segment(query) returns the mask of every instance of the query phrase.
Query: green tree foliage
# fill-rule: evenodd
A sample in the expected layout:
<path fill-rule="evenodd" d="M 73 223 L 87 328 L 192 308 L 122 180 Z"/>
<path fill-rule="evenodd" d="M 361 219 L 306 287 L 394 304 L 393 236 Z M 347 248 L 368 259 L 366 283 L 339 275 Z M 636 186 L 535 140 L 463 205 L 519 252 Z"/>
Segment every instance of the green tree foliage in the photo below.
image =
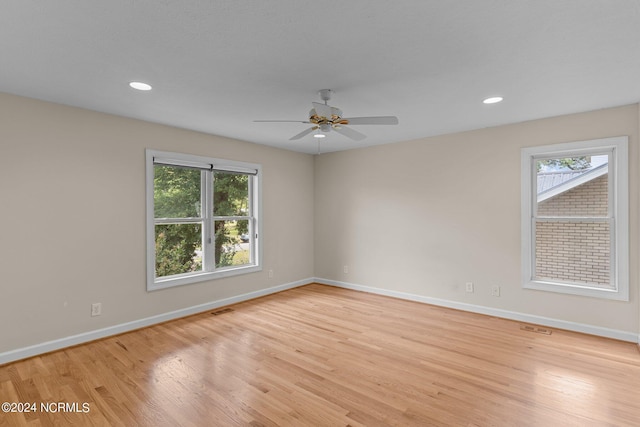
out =
<path fill-rule="evenodd" d="M 540 172 L 543 167 L 555 170 L 582 170 L 587 169 L 591 167 L 591 156 L 581 156 L 583 157 L 563 158 L 557 158 L 541 160 L 537 162 L 537 171 Z"/>
<path fill-rule="evenodd" d="M 154 212 L 155 218 L 182 218 L 199 217 L 201 213 L 200 201 L 201 175 L 200 170 L 168 166 L 158 166 L 154 167 Z M 196 256 L 196 249 L 202 245 L 202 230 L 200 224 L 164 224 L 155 226 L 156 274 L 159 277 L 190 272 L 202 269 L 202 260 Z"/>
<path fill-rule="evenodd" d="M 197 271 L 202 269 L 202 261 L 196 254 L 196 249 L 201 246 L 201 224 L 191 224 L 181 225 L 169 224 L 167 225 L 157 225 L 155 230 L 156 234 L 155 249 L 156 253 L 156 275 L 160 277 L 189 272 Z"/>
<path fill-rule="evenodd" d="M 248 213 L 248 194 L 249 176 L 242 174 L 237 174 L 222 172 L 214 172 L 214 216 L 246 216 Z M 215 221 L 214 225 L 215 241 L 215 259 L 216 267 L 222 267 L 234 264 L 234 258 L 236 254 L 236 245 L 240 240 L 240 235 L 248 232 L 248 221 Z"/>
<path fill-rule="evenodd" d="M 205 172 L 195 169 L 155 165 L 154 170 L 154 218 L 198 218 L 202 216 L 201 195 L 202 177 Z M 196 252 L 202 249 L 202 225 L 198 223 L 183 223 L 179 224 L 159 224 L 155 226 L 156 266 L 156 275 L 159 277 L 202 270 L 202 261 Z M 249 176 L 241 174 L 214 172 L 213 216 L 248 216 L 248 194 Z M 240 235 L 248 232 L 248 221 L 218 220 L 214 222 L 215 262 L 217 268 L 234 264 L 237 245 L 240 241 Z"/>

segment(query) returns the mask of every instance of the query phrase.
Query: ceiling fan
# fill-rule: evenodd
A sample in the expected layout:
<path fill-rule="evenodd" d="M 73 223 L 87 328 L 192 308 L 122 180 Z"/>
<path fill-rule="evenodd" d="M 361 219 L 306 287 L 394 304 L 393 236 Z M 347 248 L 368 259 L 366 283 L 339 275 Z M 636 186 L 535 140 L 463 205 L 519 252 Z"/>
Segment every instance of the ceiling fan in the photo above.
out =
<path fill-rule="evenodd" d="M 322 138 L 327 133 L 333 130 L 351 139 L 359 141 L 367 137 L 366 135 L 346 126 L 351 125 L 398 125 L 398 118 L 394 116 L 359 117 L 347 118 L 342 118 L 342 111 L 338 108 L 330 106 L 326 102 L 330 100 L 332 93 L 332 89 L 324 89 L 319 91 L 319 94 L 324 103 L 312 102 L 313 108 L 309 111 L 309 121 L 287 120 L 256 120 L 253 122 L 290 122 L 312 124 L 315 125 L 291 137 L 290 140 L 297 140 L 315 131 L 314 137 Z"/>

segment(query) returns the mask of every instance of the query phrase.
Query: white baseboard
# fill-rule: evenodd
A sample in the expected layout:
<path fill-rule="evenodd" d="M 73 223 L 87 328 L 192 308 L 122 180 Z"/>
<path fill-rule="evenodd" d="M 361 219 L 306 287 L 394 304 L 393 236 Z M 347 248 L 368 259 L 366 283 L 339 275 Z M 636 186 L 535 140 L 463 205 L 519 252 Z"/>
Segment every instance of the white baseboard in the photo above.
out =
<path fill-rule="evenodd" d="M 464 303 L 378 288 L 321 278 L 308 278 L 252 292 L 206 303 L 101 329 L 87 332 L 5 352 L 0 354 L 0 365 L 46 353 L 84 343 L 146 327 L 156 324 L 260 297 L 313 283 L 317 283 L 424 303 L 503 318 L 578 332 L 636 343 L 640 346 L 640 335 L 634 333 L 538 316 Z"/>
<path fill-rule="evenodd" d="M 487 315 L 567 330 L 577 332 L 631 342 L 640 344 L 640 336 L 635 333 L 594 326 L 556 319 L 487 307 L 418 295 L 338 281 L 319 278 L 313 279 L 317 283 L 376 294 L 450 308 Z"/>
<path fill-rule="evenodd" d="M 0 354 L 0 365 L 46 353 L 84 343 L 146 327 L 156 324 L 237 303 L 257 298 L 308 284 L 313 282 L 314 278 L 308 278 L 248 293 L 181 309 L 109 327 L 49 341 L 26 347 L 8 351 Z"/>

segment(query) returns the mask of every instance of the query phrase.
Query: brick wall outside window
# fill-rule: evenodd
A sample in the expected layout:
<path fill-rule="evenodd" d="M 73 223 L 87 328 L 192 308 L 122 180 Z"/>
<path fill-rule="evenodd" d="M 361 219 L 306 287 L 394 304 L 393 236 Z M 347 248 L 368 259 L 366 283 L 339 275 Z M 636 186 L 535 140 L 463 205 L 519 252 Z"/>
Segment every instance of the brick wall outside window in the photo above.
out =
<path fill-rule="evenodd" d="M 577 216 L 600 217 L 606 217 L 608 212 L 608 173 L 585 183 L 570 190 L 548 199 L 538 204 L 538 216 Z"/>
<path fill-rule="evenodd" d="M 536 256 L 536 279 L 595 285 L 604 288 L 610 288 L 610 227 L 607 222 L 547 221 L 536 221 L 536 242 L 535 246 Z M 606 217 L 608 206 L 607 194 L 608 186 L 606 174 L 542 202 L 538 203 L 538 217 Z"/>

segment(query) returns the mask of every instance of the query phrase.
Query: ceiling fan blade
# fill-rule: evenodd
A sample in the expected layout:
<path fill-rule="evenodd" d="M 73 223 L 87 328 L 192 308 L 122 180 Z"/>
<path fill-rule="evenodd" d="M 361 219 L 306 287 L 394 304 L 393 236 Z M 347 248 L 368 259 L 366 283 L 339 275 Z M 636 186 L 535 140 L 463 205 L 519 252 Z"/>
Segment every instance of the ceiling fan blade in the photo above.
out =
<path fill-rule="evenodd" d="M 290 138 L 289 140 L 295 140 L 300 139 L 305 136 L 314 131 L 314 130 L 318 128 L 316 126 L 309 128 Z"/>
<path fill-rule="evenodd" d="M 342 120 L 347 120 L 349 125 L 398 125 L 398 118 L 394 116 L 376 116 L 374 117 L 362 117 L 346 118 Z"/>
<path fill-rule="evenodd" d="M 282 122 L 299 123 L 311 123 L 308 121 L 290 120 L 255 120 L 252 122 Z"/>
<path fill-rule="evenodd" d="M 317 115 L 323 117 L 330 119 L 331 119 L 332 115 L 332 108 L 328 105 L 323 104 L 315 102 L 312 103 L 314 109 L 315 109 Z"/>
<path fill-rule="evenodd" d="M 335 126 L 337 127 L 333 127 L 333 130 L 351 139 L 358 141 L 362 140 L 366 138 L 366 135 L 354 130 L 347 127 L 339 127 Z"/>

